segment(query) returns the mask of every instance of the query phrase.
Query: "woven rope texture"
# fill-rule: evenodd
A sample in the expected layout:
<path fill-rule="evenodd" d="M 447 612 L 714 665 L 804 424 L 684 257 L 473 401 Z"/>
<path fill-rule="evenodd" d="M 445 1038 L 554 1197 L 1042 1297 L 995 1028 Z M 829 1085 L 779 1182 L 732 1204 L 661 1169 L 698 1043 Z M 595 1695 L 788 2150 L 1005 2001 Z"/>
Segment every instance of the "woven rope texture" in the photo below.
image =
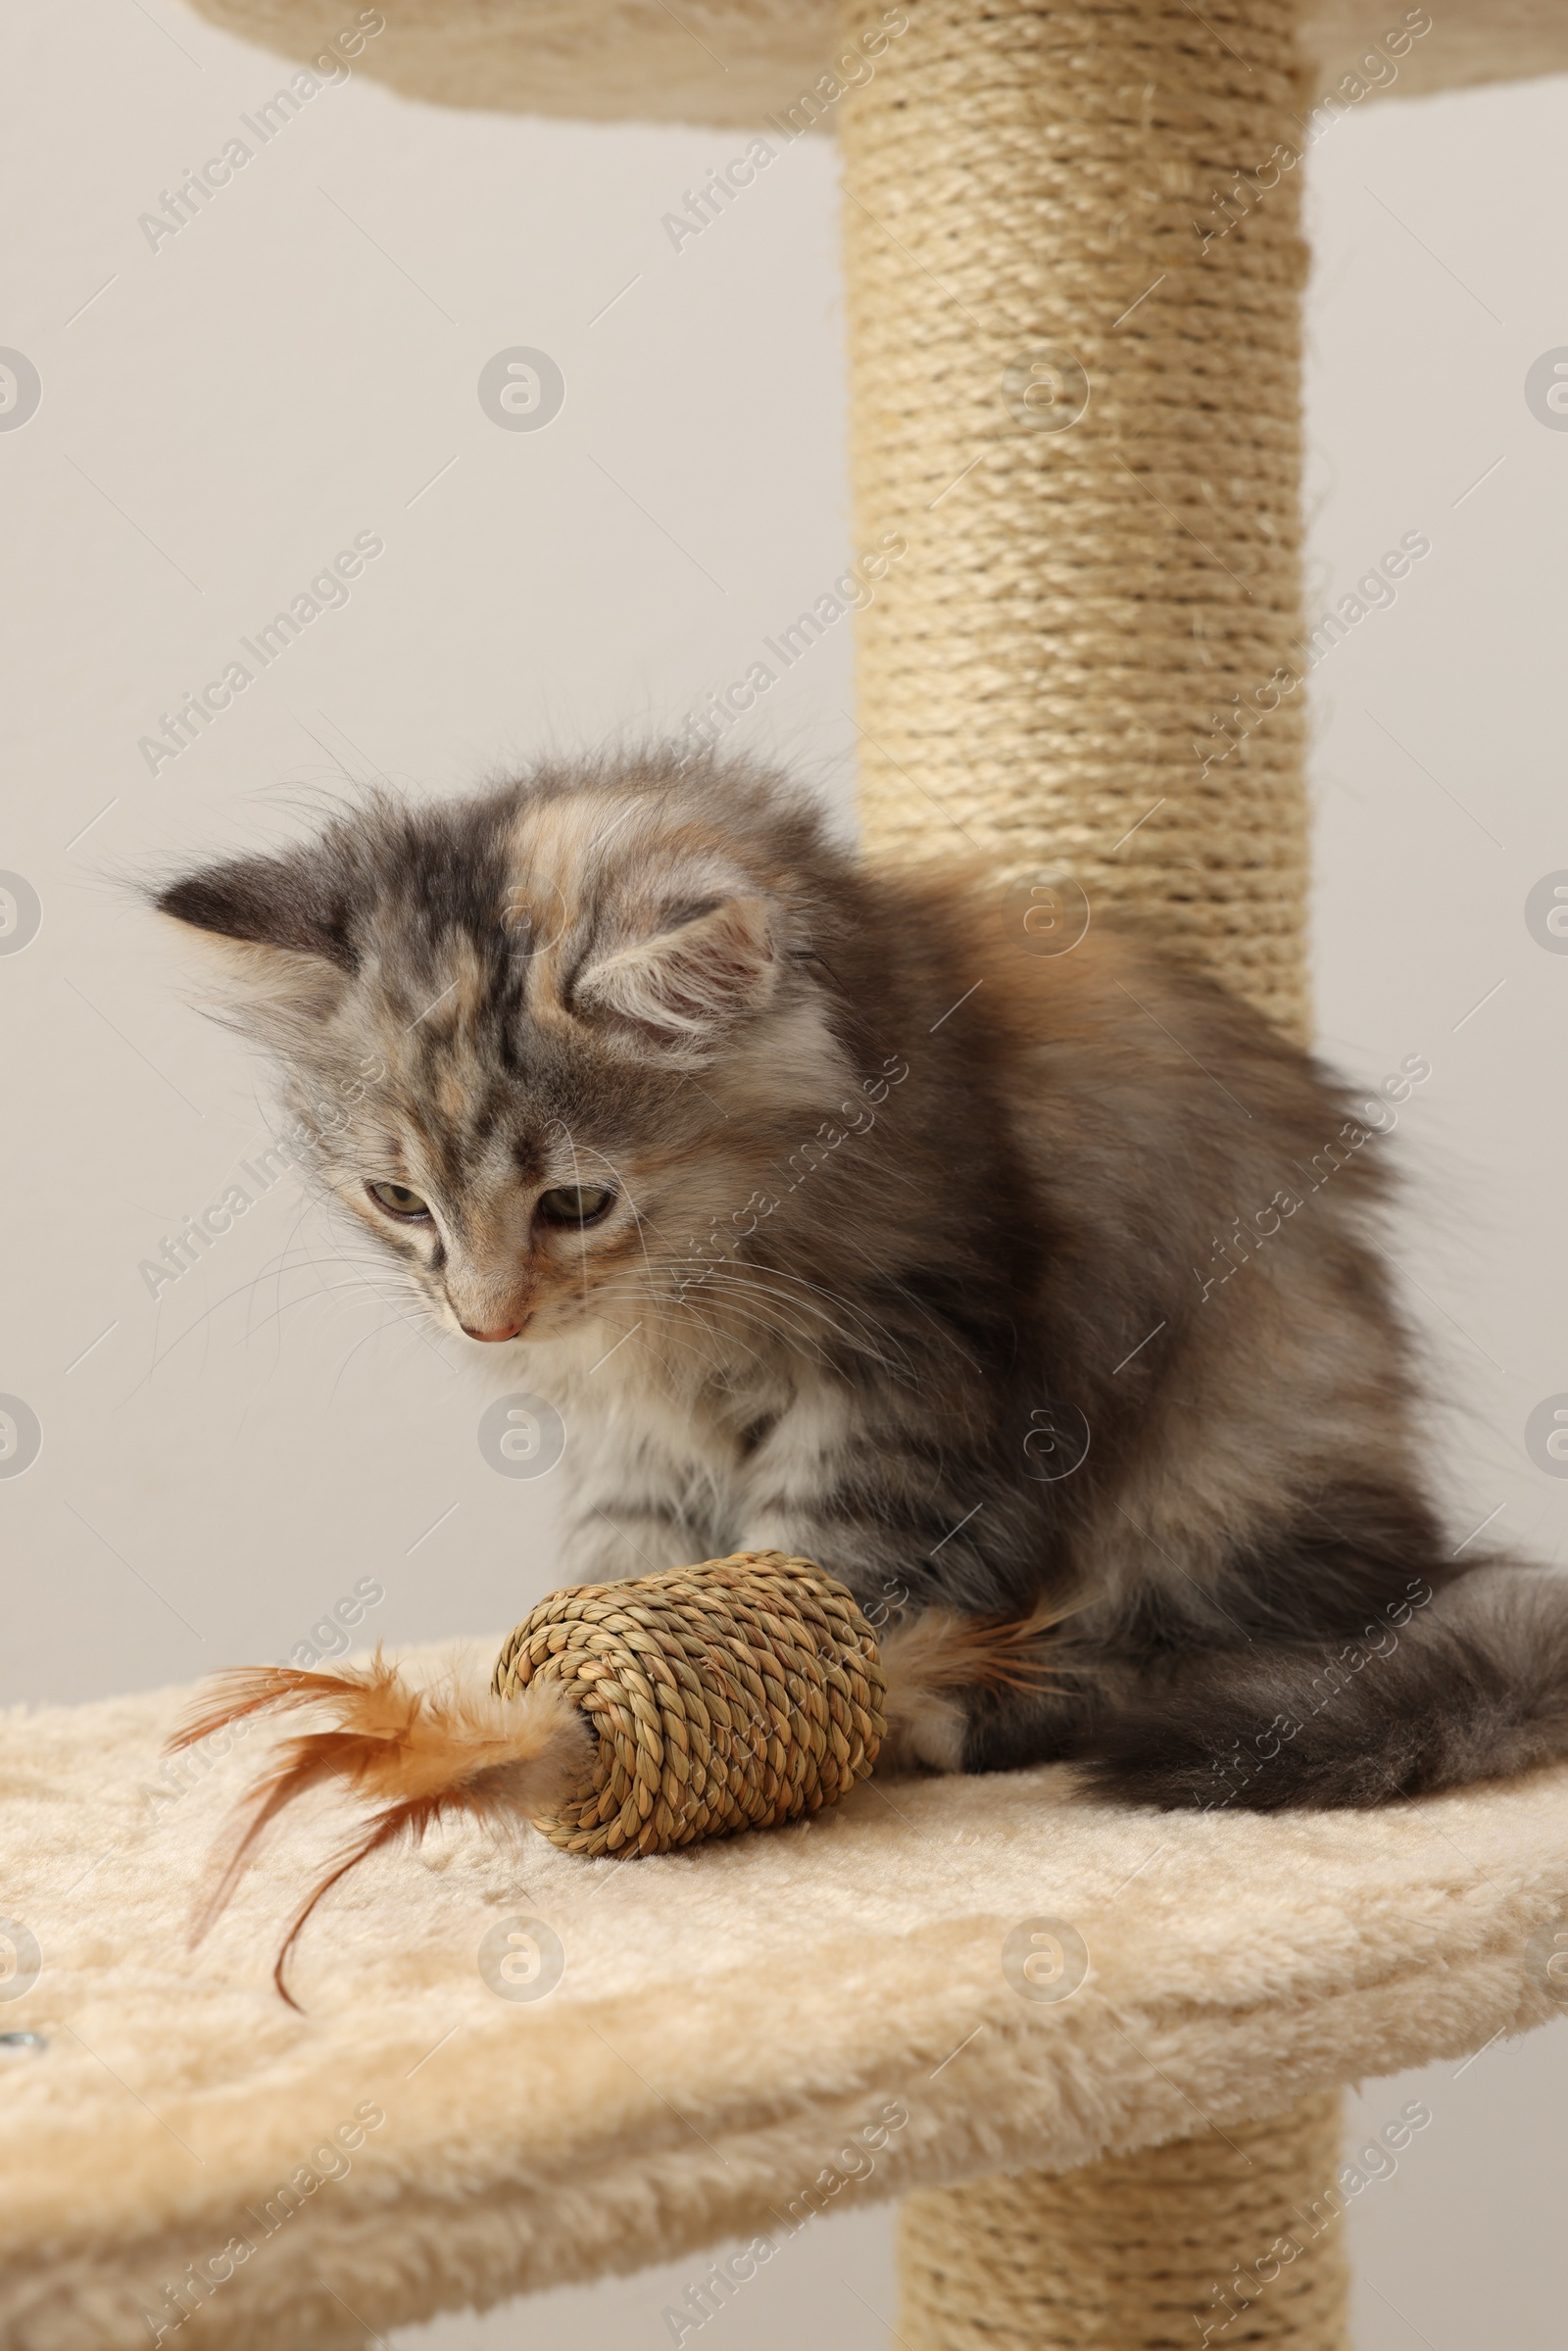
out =
<path fill-rule="evenodd" d="M 1305 832 L 1299 593 L 1299 171 L 1280 161 L 1302 138 L 1292 0 L 1220 0 L 1196 12 L 1180 0 L 901 0 L 907 24 L 842 106 L 856 545 L 867 552 L 889 531 L 907 542 L 858 622 L 859 753 L 865 839 L 879 856 L 980 854 L 1009 878 L 1041 871 L 1075 879 L 1093 903 L 1131 906 L 1290 1030 L 1302 1029 Z M 881 27 L 883 0 L 848 0 L 846 38 Z"/>
<path fill-rule="evenodd" d="M 491 1686 L 498 1694 L 514 1694 L 538 1677 L 564 1682 L 594 1726 L 599 1743 L 592 1781 L 582 1793 L 534 1823 L 557 1846 L 589 1856 L 653 1853 L 745 1828 L 771 1826 L 834 1802 L 871 1770 L 884 1734 L 884 1682 L 873 1632 L 848 1591 L 808 1560 L 757 1551 L 609 1586 L 570 1587 L 552 1593 L 507 1638 Z"/>
<path fill-rule="evenodd" d="M 1054 2176 L 1037 2172 L 913 2194 L 904 2204 L 899 2230 L 903 2302 L 897 2332 L 909 2351 L 1192 2351 L 1198 2343 L 1291 2346 L 1291 2351 L 1343 2351 L 1347 2270 L 1341 2198 L 1330 2194 L 1342 2164 L 1340 2096 L 1328 2092 L 1274 2118 Z"/>

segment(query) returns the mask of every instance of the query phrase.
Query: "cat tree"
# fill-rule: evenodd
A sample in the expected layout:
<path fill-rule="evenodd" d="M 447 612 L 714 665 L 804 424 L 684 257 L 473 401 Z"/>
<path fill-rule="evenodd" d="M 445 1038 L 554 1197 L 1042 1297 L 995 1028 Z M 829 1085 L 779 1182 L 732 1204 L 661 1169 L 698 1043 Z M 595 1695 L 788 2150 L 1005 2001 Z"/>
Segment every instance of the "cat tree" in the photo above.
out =
<path fill-rule="evenodd" d="M 274 2016 L 178 1954 L 175 1925 L 207 1792 L 193 1788 L 178 1852 L 153 1853 L 124 1799 L 175 1707 L 144 1698 L 28 1731 L 55 1811 L 41 1858 L 66 1853 L 116 1806 L 128 1824 L 96 1887 L 50 1913 L 65 1959 L 22 2007 L 128 2079 L 133 2106 L 82 2057 L 66 2095 L 39 2070 L 19 2084 L 29 2172 L 0 2215 L 6 2340 L 32 2351 L 115 2343 L 136 2309 L 191 2309 L 190 2340 L 322 2350 L 432 2310 L 781 2229 L 841 2197 L 851 2147 L 881 2131 L 864 2193 L 906 2192 L 899 2338 L 909 2351 L 1126 2351 L 1212 2338 L 1335 2351 L 1346 2342 L 1344 2229 L 1319 2217 L 1342 2181 L 1340 2083 L 1481 2044 L 1555 2013 L 1546 1960 L 1568 1891 L 1563 1773 L 1367 1817 L 1147 1817 L 1071 1803 L 1044 1774 L 859 1791 L 814 1825 L 585 1880 L 564 1855 L 528 1867 L 529 1899 L 569 1954 L 565 1990 L 538 2004 L 476 1984 L 464 1932 L 477 1898 L 505 1925 L 515 1872 L 467 1852 L 449 1877 L 368 1867 L 307 1989 L 313 2025 Z M 412 95 L 453 105 L 837 133 L 843 145 L 856 545 L 897 528 L 909 549 L 859 621 L 858 712 L 865 835 L 894 857 L 977 847 L 1065 924 L 1080 897 L 1122 904 L 1190 945 L 1287 1029 L 1306 1032 L 1299 564 L 1301 162 L 1328 106 L 1568 67 L 1568 12 L 1542 0 L 1423 11 L 1279 0 L 848 0 L 841 14 L 804 0 L 382 0 L 385 27 L 354 62 Z M 339 0 L 198 0 L 206 15 L 307 63 L 339 28 Z M 139 2032 L 124 2048 L 81 1952 L 109 1899 Z M 380 2112 L 339 2183 L 306 2144 L 368 2100 Z M 1078 1935 L 1088 1974 L 1006 1972 L 1003 1949 L 1021 1926 L 1058 1957 Z M 694 2263 L 682 2341 L 746 2284 Z M 299 2182 L 286 2228 L 260 2220 L 292 2161 Z M 255 1902 L 286 1905 L 288 1881 L 262 1868 Z M 204 2283 L 228 2229 L 228 2277 Z"/>

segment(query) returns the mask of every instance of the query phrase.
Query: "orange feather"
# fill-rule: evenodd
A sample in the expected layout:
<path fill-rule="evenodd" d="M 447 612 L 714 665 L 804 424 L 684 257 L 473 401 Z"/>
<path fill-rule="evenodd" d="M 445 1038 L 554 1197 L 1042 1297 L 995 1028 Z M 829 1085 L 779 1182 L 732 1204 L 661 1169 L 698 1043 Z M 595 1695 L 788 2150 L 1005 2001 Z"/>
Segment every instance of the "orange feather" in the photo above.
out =
<path fill-rule="evenodd" d="M 217 1844 L 190 1929 L 191 1947 L 199 1943 L 223 1912 L 278 1815 L 312 1788 L 334 1783 L 380 1806 L 358 1837 L 338 1852 L 296 1914 L 276 1957 L 272 1978 L 283 1999 L 298 2008 L 285 1983 L 285 1962 L 323 1893 L 372 1852 L 407 1835 L 416 1843 L 444 1816 L 463 1812 L 509 1831 L 588 1784 L 595 1739 L 580 1710 L 554 1679 L 535 1682 L 514 1698 L 463 1687 L 456 1674 L 444 1685 L 421 1690 L 410 1685 L 378 1649 L 369 1665 L 325 1674 L 279 1667 L 236 1668 L 218 1675 L 167 1744 L 174 1752 L 245 1718 L 319 1708 L 332 1726 L 287 1739 L 233 1809 Z"/>

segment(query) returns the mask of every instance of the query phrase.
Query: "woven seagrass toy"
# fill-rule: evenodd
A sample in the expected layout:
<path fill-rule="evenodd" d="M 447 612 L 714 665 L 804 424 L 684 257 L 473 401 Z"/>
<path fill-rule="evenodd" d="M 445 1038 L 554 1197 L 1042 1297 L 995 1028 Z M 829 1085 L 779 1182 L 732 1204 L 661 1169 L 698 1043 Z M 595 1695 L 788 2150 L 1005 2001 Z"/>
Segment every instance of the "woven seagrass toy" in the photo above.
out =
<path fill-rule="evenodd" d="M 282 1995 L 287 1954 L 322 1894 L 361 1860 L 407 1832 L 416 1840 L 444 1814 L 466 1811 L 501 1829 L 529 1821 L 561 1848 L 589 1857 L 651 1854 L 743 1829 L 773 1826 L 833 1803 L 871 1770 L 886 1733 L 886 1682 L 876 1635 L 850 1592 L 811 1561 L 754 1551 L 613 1585 L 568 1587 L 548 1595 L 505 1641 L 488 1692 L 451 1679 L 416 1690 L 377 1653 L 369 1666 L 323 1674 L 277 1667 L 238 1668 L 219 1676 L 170 1744 L 185 1747 L 243 1718 L 314 1708 L 332 1725 L 288 1738 L 236 1808 L 191 1935 L 198 1941 L 225 1906 L 274 1818 L 307 1788 L 335 1780 L 382 1807 L 331 1863 L 288 1927 L 273 1975 Z M 971 1628 L 948 1645 L 946 1666 L 926 1664 L 922 1687 L 934 1689 L 952 1672 L 1011 1671 L 1017 1632 Z"/>
<path fill-rule="evenodd" d="M 491 1688 L 504 1698 L 552 1679 L 572 1691 L 598 1737 L 590 1783 L 533 1820 L 559 1847 L 590 1855 L 659 1851 L 742 1828 L 771 1826 L 834 1802 L 872 1768 L 885 1731 L 883 1674 L 873 1630 L 847 1590 L 808 1561 L 764 1551 L 649 1576 L 627 1586 L 565 1588 L 543 1600 L 504 1642 Z"/>

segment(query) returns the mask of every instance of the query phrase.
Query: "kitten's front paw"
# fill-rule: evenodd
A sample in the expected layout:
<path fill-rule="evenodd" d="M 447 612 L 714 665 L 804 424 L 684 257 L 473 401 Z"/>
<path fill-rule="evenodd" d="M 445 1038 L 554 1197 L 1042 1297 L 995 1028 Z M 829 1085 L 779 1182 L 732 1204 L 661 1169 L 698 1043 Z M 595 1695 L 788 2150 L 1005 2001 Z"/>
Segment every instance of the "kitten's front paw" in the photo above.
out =
<path fill-rule="evenodd" d="M 879 1778 L 923 1771 L 954 1773 L 961 1771 L 965 1717 L 961 1704 L 955 1698 L 932 1692 L 901 1694 L 894 1712 L 894 1684 L 890 1679 L 888 1727 L 872 1775 Z"/>

